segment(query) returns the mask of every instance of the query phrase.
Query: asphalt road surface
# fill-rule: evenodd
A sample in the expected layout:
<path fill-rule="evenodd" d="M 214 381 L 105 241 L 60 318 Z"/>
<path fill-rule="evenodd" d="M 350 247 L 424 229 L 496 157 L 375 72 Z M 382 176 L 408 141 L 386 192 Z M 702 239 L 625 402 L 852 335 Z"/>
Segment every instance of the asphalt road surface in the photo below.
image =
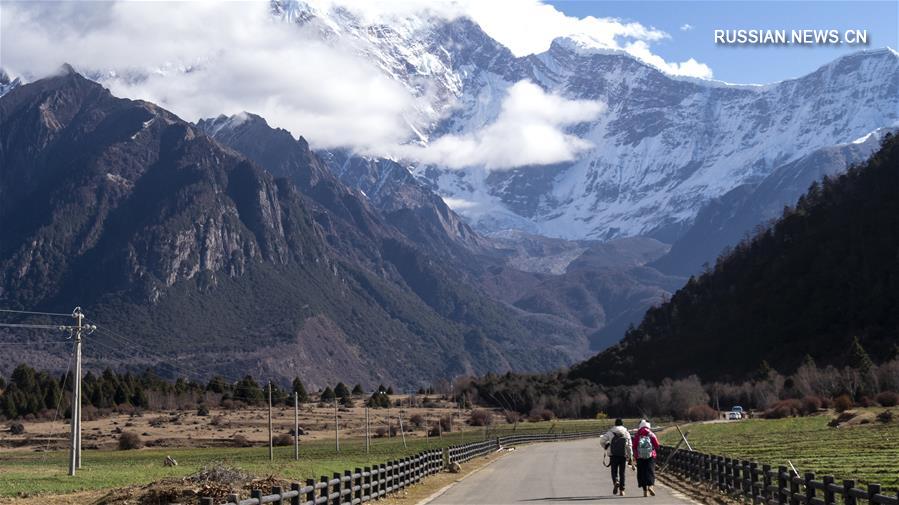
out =
<path fill-rule="evenodd" d="M 570 442 L 538 443 L 520 447 L 450 487 L 443 493 L 431 501 L 428 505 L 524 505 L 587 504 L 591 503 L 608 504 L 632 504 L 645 503 L 658 505 L 695 503 L 657 483 L 655 487 L 657 496 L 645 498 L 636 485 L 636 473 L 628 469 L 626 477 L 626 495 L 622 497 L 612 495 L 612 483 L 609 469 L 602 465 L 602 452 L 597 438 Z"/>

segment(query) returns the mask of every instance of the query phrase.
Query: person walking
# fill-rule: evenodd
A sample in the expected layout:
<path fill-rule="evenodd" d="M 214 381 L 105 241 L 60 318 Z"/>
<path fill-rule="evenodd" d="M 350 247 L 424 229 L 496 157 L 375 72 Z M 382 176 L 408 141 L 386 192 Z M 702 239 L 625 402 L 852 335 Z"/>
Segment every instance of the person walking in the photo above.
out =
<path fill-rule="evenodd" d="M 632 444 L 634 457 L 636 458 L 637 466 L 637 475 L 638 487 L 642 488 L 644 497 L 648 495 L 655 496 L 654 485 L 655 477 L 654 472 L 655 460 L 659 447 L 659 443 L 657 437 L 651 430 L 651 425 L 647 420 L 643 419 L 640 423 Z"/>
<path fill-rule="evenodd" d="M 633 450 L 629 431 L 623 426 L 623 422 L 621 418 L 615 420 L 615 426 L 605 433 L 600 438 L 600 444 L 605 450 L 608 456 L 610 464 L 612 480 L 614 485 L 613 494 L 623 496 L 625 495 L 625 471 L 627 465 L 633 466 Z"/>

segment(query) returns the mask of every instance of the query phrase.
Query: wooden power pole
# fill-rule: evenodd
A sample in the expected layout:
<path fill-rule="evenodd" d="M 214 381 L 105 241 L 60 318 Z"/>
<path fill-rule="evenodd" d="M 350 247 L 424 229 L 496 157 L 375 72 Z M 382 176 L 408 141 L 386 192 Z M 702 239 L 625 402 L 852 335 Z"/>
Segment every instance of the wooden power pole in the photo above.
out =
<path fill-rule="evenodd" d="M 299 461 L 299 422 L 298 411 L 299 413 L 298 404 L 298 392 L 294 392 L 295 420 L 294 439 L 295 445 L 295 461 Z"/>
<path fill-rule="evenodd" d="M 269 443 L 269 455 L 270 461 L 273 461 L 273 433 L 272 410 L 272 382 L 270 379 L 269 383 L 268 400 L 268 421 Z"/>

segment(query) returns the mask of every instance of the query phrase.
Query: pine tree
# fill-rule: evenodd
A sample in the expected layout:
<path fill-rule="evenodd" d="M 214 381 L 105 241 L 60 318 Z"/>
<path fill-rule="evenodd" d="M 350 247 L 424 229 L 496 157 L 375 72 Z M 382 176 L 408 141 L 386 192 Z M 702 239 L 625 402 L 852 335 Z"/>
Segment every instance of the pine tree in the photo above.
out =
<path fill-rule="evenodd" d="M 319 399 L 323 402 L 329 402 L 335 400 L 335 394 L 329 385 L 322 392 Z"/>
<path fill-rule="evenodd" d="M 346 385 L 342 382 L 338 382 L 338 383 L 335 387 L 334 392 L 337 398 L 340 398 L 341 400 L 346 399 L 350 397 L 350 392 Z"/>
<path fill-rule="evenodd" d="M 870 357 L 861 344 L 858 336 L 855 336 L 850 347 L 848 355 L 848 365 L 851 367 L 856 369 L 863 374 L 869 374 L 874 368 L 874 364 Z"/>
<path fill-rule="evenodd" d="M 295 376 L 292 383 L 292 391 L 297 394 L 298 400 L 301 404 L 309 401 L 308 394 L 300 378 Z"/>
<path fill-rule="evenodd" d="M 364 394 L 364 391 L 361 385 L 362 384 L 356 384 L 353 389 L 352 391 L 352 395 L 356 396 L 360 396 Z"/>

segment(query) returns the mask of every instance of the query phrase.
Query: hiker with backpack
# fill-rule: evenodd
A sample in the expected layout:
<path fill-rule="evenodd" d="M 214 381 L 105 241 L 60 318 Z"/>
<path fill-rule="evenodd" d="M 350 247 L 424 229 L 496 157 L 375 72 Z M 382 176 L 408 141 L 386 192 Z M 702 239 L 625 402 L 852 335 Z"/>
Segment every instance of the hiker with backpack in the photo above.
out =
<path fill-rule="evenodd" d="M 644 497 L 648 495 L 655 496 L 654 485 L 655 478 L 654 471 L 654 465 L 659 447 L 659 443 L 657 437 L 651 430 L 651 425 L 647 420 L 643 419 L 639 424 L 639 428 L 633 439 L 633 450 L 637 463 L 637 475 L 638 487 L 643 489 Z"/>
<path fill-rule="evenodd" d="M 600 437 L 600 444 L 606 451 L 610 464 L 605 466 L 611 467 L 611 472 L 612 480 L 614 485 L 613 494 L 625 496 L 625 470 L 627 465 L 633 466 L 633 451 L 630 434 L 624 426 L 621 418 L 615 420 L 615 426 Z"/>

